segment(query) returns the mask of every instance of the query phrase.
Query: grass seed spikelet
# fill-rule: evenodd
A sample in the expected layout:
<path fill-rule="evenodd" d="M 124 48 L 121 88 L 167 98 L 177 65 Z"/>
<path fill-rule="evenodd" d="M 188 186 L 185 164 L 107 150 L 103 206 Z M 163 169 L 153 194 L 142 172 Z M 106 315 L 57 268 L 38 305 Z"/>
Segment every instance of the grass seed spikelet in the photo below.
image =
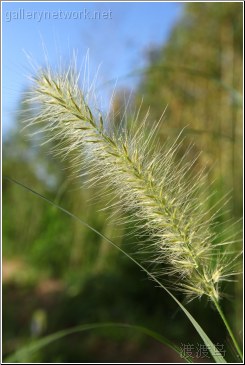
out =
<path fill-rule="evenodd" d="M 218 237 L 210 230 L 210 212 L 205 210 L 198 200 L 199 189 L 205 182 L 201 174 L 194 179 L 189 176 L 188 172 L 192 166 L 192 162 L 176 162 L 176 155 L 181 142 L 179 137 L 170 147 L 167 145 L 160 149 L 154 151 L 156 130 L 155 126 L 147 135 L 144 121 L 123 127 L 116 130 L 111 122 L 90 106 L 90 97 L 93 92 L 91 87 L 88 92 L 79 87 L 79 75 L 71 68 L 66 72 L 53 72 L 49 69 L 41 70 L 33 80 L 33 87 L 30 93 L 28 102 L 38 106 L 38 114 L 27 123 L 38 126 L 40 131 L 45 133 L 46 141 L 53 140 L 59 141 L 59 147 L 53 152 L 64 158 L 71 152 L 75 155 L 73 162 L 75 169 L 93 172 L 90 184 L 96 184 L 102 181 L 107 183 L 108 192 L 113 190 L 115 199 L 123 209 L 133 214 L 139 226 L 143 227 L 151 236 L 151 249 L 156 264 L 167 263 L 166 273 L 169 277 L 173 277 L 172 284 L 191 298 L 196 297 L 207 296 L 213 301 L 218 301 L 220 297 L 220 284 L 235 274 L 233 267 L 235 260 L 230 259 L 229 250 L 230 245 L 224 243 L 214 244 Z"/>

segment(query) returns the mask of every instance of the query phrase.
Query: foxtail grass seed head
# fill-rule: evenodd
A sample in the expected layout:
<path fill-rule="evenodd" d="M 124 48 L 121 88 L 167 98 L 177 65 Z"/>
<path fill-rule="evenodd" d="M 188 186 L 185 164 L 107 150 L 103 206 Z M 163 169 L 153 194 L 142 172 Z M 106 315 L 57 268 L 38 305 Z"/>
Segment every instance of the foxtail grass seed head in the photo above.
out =
<path fill-rule="evenodd" d="M 116 130 L 107 117 L 104 121 L 102 116 L 96 109 L 89 106 L 89 101 L 92 91 L 87 92 L 79 87 L 79 76 L 71 68 L 66 72 L 52 72 L 48 69 L 40 72 L 33 80 L 33 88 L 30 94 L 28 102 L 38 106 L 38 114 L 27 123 L 40 126 L 39 130 L 45 133 L 46 141 L 58 141 L 54 152 L 64 158 L 72 151 L 75 170 L 92 171 L 92 176 L 89 180 L 90 184 L 96 184 L 102 181 L 106 182 L 108 191 L 113 191 L 115 200 L 124 210 L 133 214 L 138 225 L 146 230 L 150 235 L 151 245 L 148 247 L 153 254 L 153 260 L 159 268 L 164 263 L 164 273 L 171 277 L 171 285 L 185 293 L 189 298 L 207 296 L 215 302 L 220 298 L 220 285 L 222 281 L 229 280 L 235 273 L 236 258 L 231 258 L 230 252 L 232 243 L 222 242 L 217 243 L 219 237 L 210 230 L 212 214 L 204 209 L 205 205 L 200 203 L 199 194 L 205 180 L 202 174 L 191 179 L 189 172 L 194 162 L 184 162 L 184 156 L 179 163 L 176 158 L 181 142 L 179 137 L 170 147 L 166 144 L 163 148 L 155 150 L 155 142 L 156 128 L 147 133 L 145 121 L 124 125 Z"/>

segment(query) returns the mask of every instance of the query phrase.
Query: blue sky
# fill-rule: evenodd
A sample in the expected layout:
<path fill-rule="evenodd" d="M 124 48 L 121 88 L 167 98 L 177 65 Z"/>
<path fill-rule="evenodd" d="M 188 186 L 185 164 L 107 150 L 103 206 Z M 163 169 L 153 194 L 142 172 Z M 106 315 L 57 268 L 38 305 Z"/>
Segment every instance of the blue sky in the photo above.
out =
<path fill-rule="evenodd" d="M 146 60 L 146 51 L 152 46 L 163 44 L 168 38 L 172 28 L 181 15 L 183 7 L 183 3 L 173 2 L 149 2 L 145 3 L 133 2 L 6 2 L 2 4 L 2 77 L 3 97 L 2 101 L 3 121 L 3 136 L 14 126 L 14 121 L 22 93 L 28 85 L 27 75 L 33 72 L 26 53 L 40 66 L 45 64 L 45 54 L 47 53 L 50 65 L 56 65 L 61 61 L 65 63 L 69 60 L 74 50 L 77 51 L 79 64 L 89 48 L 89 60 L 91 76 L 100 67 L 99 79 L 102 86 L 100 92 L 106 103 L 115 85 L 133 90 L 136 86 L 138 78 L 126 76 L 135 70 L 144 67 Z"/>

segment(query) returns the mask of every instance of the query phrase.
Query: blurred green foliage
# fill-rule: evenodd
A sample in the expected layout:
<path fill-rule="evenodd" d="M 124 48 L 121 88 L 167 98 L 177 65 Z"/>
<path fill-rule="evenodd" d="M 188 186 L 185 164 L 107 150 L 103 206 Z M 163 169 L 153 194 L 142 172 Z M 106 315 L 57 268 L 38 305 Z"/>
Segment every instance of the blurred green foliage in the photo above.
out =
<path fill-rule="evenodd" d="M 160 118 L 166 105 L 165 122 L 162 123 L 161 131 L 163 138 L 170 135 L 177 135 L 181 129 L 185 126 L 186 143 L 194 141 L 197 151 L 203 151 L 199 163 L 210 167 L 214 165 L 212 176 L 219 180 L 219 191 L 226 192 L 231 189 L 233 190 L 233 216 L 241 217 L 242 211 L 242 201 L 241 197 L 242 183 L 242 72 L 242 3 L 214 3 L 204 2 L 199 4 L 193 3 L 186 5 L 185 13 L 173 31 L 167 43 L 162 49 L 152 50 L 149 54 L 149 63 L 139 89 L 137 97 L 140 101 L 143 96 L 146 108 L 150 107 L 150 118 L 149 123 Z"/>
<path fill-rule="evenodd" d="M 182 314 L 174 306 L 171 300 L 148 280 L 140 271 L 108 245 L 103 239 L 34 196 L 3 179 L 3 349 L 6 356 L 36 336 L 53 332 L 83 323 L 99 321 L 116 321 L 140 324 L 158 331 L 179 343 L 196 341 L 196 335 Z M 165 106 L 168 105 L 164 121 L 160 126 L 159 141 L 178 135 L 181 129 L 185 126 L 186 145 L 193 140 L 195 144 L 195 152 L 204 151 L 193 169 L 215 166 L 210 172 L 208 184 L 215 178 L 215 183 L 209 188 L 217 192 L 209 204 L 215 204 L 225 192 L 232 189 L 232 199 L 229 204 L 230 212 L 221 214 L 220 220 L 240 218 L 242 210 L 242 19 L 242 3 L 210 3 L 186 3 L 184 14 L 172 32 L 168 42 L 161 49 L 152 49 L 148 56 L 148 65 L 144 73 L 134 101 L 136 109 L 144 96 L 141 117 L 149 105 L 151 111 L 148 123 L 159 119 Z M 124 245 L 130 252 L 134 251 L 135 239 L 129 226 L 119 226 L 110 222 L 109 213 L 101 210 L 106 204 L 99 199 L 100 192 L 98 187 L 82 188 L 81 178 L 74 182 L 70 177 L 71 171 L 69 160 L 62 162 L 49 154 L 50 145 L 40 147 L 37 140 L 30 140 L 21 129 L 21 122 L 29 117 L 28 107 L 24 103 L 16 121 L 16 129 L 3 143 L 3 174 L 20 181 L 64 207 L 119 244 Z M 76 335 L 61 340 L 34 355 L 29 361 L 37 362 L 118 361 L 119 357 L 121 361 L 179 361 L 171 352 L 137 334 L 114 331 Z M 190 310 L 214 341 L 226 343 L 227 352 L 231 352 L 223 327 L 212 308 L 203 301 L 188 304 Z M 242 284 L 238 282 L 225 288 L 232 297 L 232 301 L 222 303 L 233 326 L 239 336 L 242 309 L 241 298 Z M 125 107 L 118 90 L 111 112 L 116 114 Z M 33 331 L 38 312 L 43 314 L 37 332 Z"/>

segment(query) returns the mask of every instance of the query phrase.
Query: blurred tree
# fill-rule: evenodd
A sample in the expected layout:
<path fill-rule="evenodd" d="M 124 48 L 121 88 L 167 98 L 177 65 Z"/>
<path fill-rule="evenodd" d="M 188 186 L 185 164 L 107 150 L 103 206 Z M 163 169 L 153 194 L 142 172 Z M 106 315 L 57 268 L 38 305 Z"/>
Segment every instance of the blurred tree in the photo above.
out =
<path fill-rule="evenodd" d="M 159 119 L 167 104 L 166 123 L 162 124 L 161 132 L 164 138 L 170 134 L 178 134 L 181 129 L 187 126 L 184 132 L 187 136 L 187 143 L 194 140 L 197 149 L 203 152 L 200 160 L 202 165 L 211 166 L 216 163 L 212 177 L 218 178 L 220 195 L 227 190 L 233 189 L 233 215 L 240 216 L 242 211 L 242 201 L 240 193 L 242 189 L 242 60 L 242 3 L 186 3 L 184 15 L 173 30 L 167 43 L 162 48 L 160 52 L 154 52 L 154 57 L 149 57 L 148 66 L 138 91 L 139 103 L 143 94 L 144 98 L 144 105 L 151 108 L 149 123 L 153 120 Z"/>

